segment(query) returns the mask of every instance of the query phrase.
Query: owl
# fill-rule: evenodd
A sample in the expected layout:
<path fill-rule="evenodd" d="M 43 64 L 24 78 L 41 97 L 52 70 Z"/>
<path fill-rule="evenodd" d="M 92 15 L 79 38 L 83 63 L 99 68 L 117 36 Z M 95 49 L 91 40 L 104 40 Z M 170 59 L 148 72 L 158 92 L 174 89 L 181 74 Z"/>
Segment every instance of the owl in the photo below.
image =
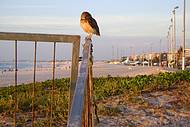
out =
<path fill-rule="evenodd" d="M 80 25 L 85 32 L 89 34 L 90 39 L 94 33 L 96 35 L 99 36 L 100 36 L 100 33 L 98 25 L 96 21 L 91 15 L 89 12 L 84 12 L 81 14 L 80 21 Z"/>

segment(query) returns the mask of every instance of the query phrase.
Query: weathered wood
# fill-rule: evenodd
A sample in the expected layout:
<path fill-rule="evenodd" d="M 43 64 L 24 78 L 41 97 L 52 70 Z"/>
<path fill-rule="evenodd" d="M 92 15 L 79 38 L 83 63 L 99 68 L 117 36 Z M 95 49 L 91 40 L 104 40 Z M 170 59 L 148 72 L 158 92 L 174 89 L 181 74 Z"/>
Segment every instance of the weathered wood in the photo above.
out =
<path fill-rule="evenodd" d="M 90 94 L 89 81 L 89 69 L 88 70 L 88 75 L 87 79 L 86 92 L 86 102 L 84 107 L 85 109 L 83 110 L 86 110 L 86 115 L 85 122 L 86 124 L 85 123 L 86 127 L 91 127 L 90 124 L 90 120 L 91 122 L 90 117 L 90 97 L 91 99 Z M 88 69 L 89 67 L 89 66 L 88 64 Z"/>
<path fill-rule="evenodd" d="M 29 33 L 14 33 L 4 32 L 0 32 L 0 40 L 10 40 L 25 41 L 30 41 L 45 42 L 62 42 L 66 43 L 65 42 L 69 43 L 78 42 L 80 40 L 80 36 L 78 35 L 70 35 L 54 34 L 45 34 Z"/>
<path fill-rule="evenodd" d="M 85 91 L 87 83 L 88 73 L 88 68 L 90 53 L 91 47 L 90 49 L 91 43 L 91 39 L 86 38 L 85 41 L 83 52 L 83 58 L 82 62 L 80 66 L 79 76 L 78 76 L 76 85 L 74 95 L 72 101 L 71 108 L 68 120 L 67 126 L 70 127 L 81 127 L 82 125 L 82 116 L 84 108 L 85 100 Z"/>
<path fill-rule="evenodd" d="M 53 59 L 52 74 L 52 82 L 51 97 L 50 112 L 50 125 L 48 126 L 52 127 L 53 119 L 54 118 L 53 114 L 54 112 L 53 111 L 55 108 L 55 104 L 56 106 L 55 101 L 55 70 L 56 66 L 55 68 L 56 64 L 56 42 L 54 42 L 53 53 Z"/>
<path fill-rule="evenodd" d="M 78 72 L 79 57 L 80 45 L 80 38 L 77 42 L 73 43 L 72 55 L 72 59 L 71 74 L 71 78 L 70 91 L 69 100 L 70 98 L 69 103 L 69 112 L 70 110 L 71 103 L 73 96 L 77 80 Z"/>
<path fill-rule="evenodd" d="M 16 122 L 17 118 L 16 119 L 17 108 L 18 103 L 17 100 L 17 85 L 18 81 L 17 83 L 18 79 L 18 75 L 17 77 L 18 73 L 18 58 L 17 60 L 18 56 L 17 48 L 18 46 L 17 47 L 18 44 L 16 39 L 15 42 L 15 62 L 14 60 L 15 64 L 15 79 L 14 94 L 14 100 L 15 98 L 14 103 L 14 117 L 13 115 L 14 121 L 14 127 L 16 127 L 17 120 Z"/>
<path fill-rule="evenodd" d="M 15 62 L 17 62 L 17 41 L 26 41 L 24 42 L 31 41 L 36 43 L 39 42 L 54 42 L 54 65 L 55 63 L 55 42 L 70 43 L 74 44 L 73 45 L 72 54 L 72 58 L 71 77 L 71 81 L 70 96 L 70 100 L 72 100 L 76 84 L 78 75 L 78 66 L 79 60 L 80 42 L 80 36 L 78 35 L 71 35 L 53 34 L 46 34 L 28 33 L 16 33 L 4 32 L 0 32 L 0 40 L 15 40 L 16 50 L 15 53 Z M 84 55 L 86 59 L 84 63 L 82 64 L 86 64 L 81 67 L 82 68 L 81 71 L 80 76 L 85 77 L 87 76 L 86 68 L 88 67 L 88 62 L 87 60 L 89 56 L 89 50 L 88 45 L 86 51 L 86 56 Z M 16 117 L 17 103 L 17 99 L 15 99 L 15 103 L 14 120 L 14 126 L 16 127 Z M 15 92 L 16 90 L 17 82 L 17 63 L 15 63 Z M 78 84 L 82 84 L 80 82 L 86 83 L 83 79 L 79 80 L 78 79 Z M 35 74 L 34 75 L 34 86 L 35 84 Z M 55 72 L 54 72 L 55 70 L 53 70 L 53 76 L 54 76 Z M 16 96 L 16 92 L 15 93 L 15 98 L 17 98 Z M 34 107 L 32 110 L 33 112 L 34 113 Z M 34 122 L 34 117 L 33 118 L 33 122 Z M 53 81 L 54 81 L 54 77 L 53 77 Z M 70 103 L 69 106 L 71 103 L 70 101 Z M 55 67 L 53 68 L 55 69 Z M 35 72 L 35 70 L 33 71 Z M 34 115 L 33 113 L 33 117 Z M 31 124 L 33 125 L 35 124 Z M 82 73 L 83 72 L 85 73 Z M 84 92 L 83 93 L 84 95 Z M 33 95 L 34 97 L 34 94 Z M 34 101 L 33 102 L 34 104 Z M 53 110 L 53 107 L 52 108 Z"/>
<path fill-rule="evenodd" d="M 89 123 L 90 121 L 89 126 L 92 127 L 94 126 L 94 111 L 93 104 L 94 100 L 93 95 L 93 73 L 92 69 L 93 61 L 93 57 L 91 53 L 91 57 L 90 60 L 91 58 L 91 63 L 89 65 L 88 69 L 89 73 L 88 71 L 89 75 L 88 73 L 89 79 L 89 118 L 90 116 L 89 121 L 90 119 Z"/>
<path fill-rule="evenodd" d="M 36 68 L 37 62 L 36 64 L 37 54 L 37 43 L 35 40 L 34 51 L 34 59 L 33 63 L 34 61 L 33 72 L 33 78 L 32 93 L 32 127 L 36 126 L 34 125 L 35 121 L 35 105 L 34 107 L 35 101 L 35 93 L 36 89 L 35 91 L 36 79 Z"/>

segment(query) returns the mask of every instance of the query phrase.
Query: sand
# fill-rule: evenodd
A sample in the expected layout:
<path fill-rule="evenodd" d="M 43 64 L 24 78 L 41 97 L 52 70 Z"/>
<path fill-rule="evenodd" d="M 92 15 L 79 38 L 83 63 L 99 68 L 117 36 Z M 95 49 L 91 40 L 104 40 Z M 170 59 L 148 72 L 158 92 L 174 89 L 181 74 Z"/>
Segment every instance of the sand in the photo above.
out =
<path fill-rule="evenodd" d="M 104 62 L 100 61 L 102 62 L 94 62 L 93 69 L 93 76 L 96 77 L 106 77 L 109 75 L 114 77 L 117 76 L 129 76 L 144 75 L 157 74 L 160 72 L 164 72 L 169 70 L 164 68 L 158 67 L 150 67 L 144 66 L 146 67 L 138 66 L 129 66 L 118 64 L 120 65 L 111 64 Z M 30 83 L 33 82 L 33 70 L 31 69 L 23 69 L 18 71 L 18 84 L 26 83 Z M 39 82 L 47 80 L 52 79 L 52 70 L 51 68 L 47 68 L 41 69 L 42 68 L 37 68 L 36 75 L 36 81 Z M 14 72 L 5 72 L 0 74 L 0 87 L 14 85 Z M 60 67 L 56 68 L 55 78 L 59 79 L 61 78 L 70 77 L 71 71 L 70 65 L 66 65 L 68 66 Z"/>

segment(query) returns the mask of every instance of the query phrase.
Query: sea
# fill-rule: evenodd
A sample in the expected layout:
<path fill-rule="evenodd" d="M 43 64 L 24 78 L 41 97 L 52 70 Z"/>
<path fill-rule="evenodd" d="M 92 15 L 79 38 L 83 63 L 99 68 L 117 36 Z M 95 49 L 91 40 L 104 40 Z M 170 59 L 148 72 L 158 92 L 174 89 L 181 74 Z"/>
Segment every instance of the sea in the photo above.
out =
<path fill-rule="evenodd" d="M 0 71 L 14 71 L 15 69 L 15 63 L 11 61 L 0 61 Z M 17 66 L 18 70 L 19 70 L 22 69 L 20 70 L 32 69 L 34 65 L 35 64 L 31 61 L 18 61 Z M 36 65 L 38 69 L 39 68 L 52 68 L 52 62 L 50 61 L 38 61 Z M 62 61 L 56 62 L 56 67 L 69 66 L 71 63 L 71 61 L 67 60 L 69 61 Z"/>

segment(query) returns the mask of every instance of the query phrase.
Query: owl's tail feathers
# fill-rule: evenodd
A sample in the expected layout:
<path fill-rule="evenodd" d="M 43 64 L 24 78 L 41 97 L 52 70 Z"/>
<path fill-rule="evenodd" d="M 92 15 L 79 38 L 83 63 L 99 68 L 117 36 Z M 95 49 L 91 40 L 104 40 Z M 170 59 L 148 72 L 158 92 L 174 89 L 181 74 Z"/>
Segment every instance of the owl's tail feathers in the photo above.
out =
<path fill-rule="evenodd" d="M 100 36 L 100 34 L 95 34 L 98 36 Z"/>
<path fill-rule="evenodd" d="M 97 34 L 95 35 L 100 36 L 100 32 L 99 31 L 95 33 Z"/>

